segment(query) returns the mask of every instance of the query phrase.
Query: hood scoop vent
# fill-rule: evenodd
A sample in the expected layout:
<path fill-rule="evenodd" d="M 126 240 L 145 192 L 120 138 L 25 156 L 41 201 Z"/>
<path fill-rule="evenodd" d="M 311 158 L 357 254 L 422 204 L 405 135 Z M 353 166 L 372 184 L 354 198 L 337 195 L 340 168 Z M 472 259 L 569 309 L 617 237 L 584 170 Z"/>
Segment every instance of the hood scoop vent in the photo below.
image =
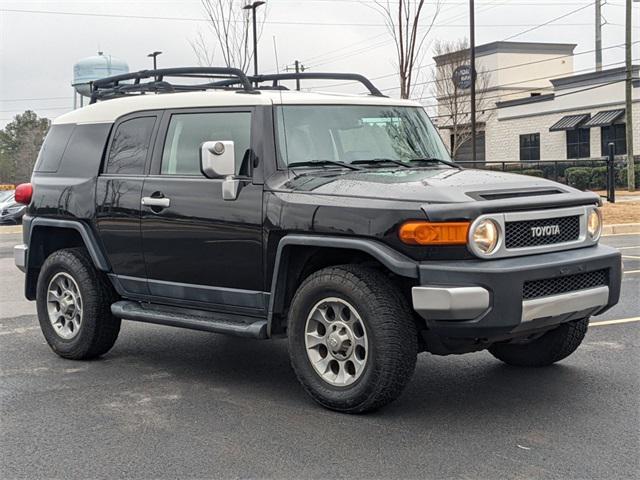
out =
<path fill-rule="evenodd" d="M 485 192 L 470 192 L 466 194 L 472 198 L 479 200 L 499 200 L 504 199 L 537 196 L 551 195 L 567 193 L 558 189 L 545 189 L 543 190 L 511 191 Z"/>

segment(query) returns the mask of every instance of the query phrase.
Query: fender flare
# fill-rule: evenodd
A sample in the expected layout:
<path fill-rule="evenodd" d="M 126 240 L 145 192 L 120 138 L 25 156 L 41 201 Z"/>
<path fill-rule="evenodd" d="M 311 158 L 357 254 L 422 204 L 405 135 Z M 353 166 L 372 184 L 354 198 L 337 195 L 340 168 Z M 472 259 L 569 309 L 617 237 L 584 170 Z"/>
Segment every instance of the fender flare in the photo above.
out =
<path fill-rule="evenodd" d="M 28 235 L 27 244 L 30 244 L 34 230 L 39 227 L 47 227 L 73 229 L 79 233 L 86 248 L 96 268 L 102 271 L 109 272 L 111 268 L 109 263 L 92 231 L 88 225 L 78 220 L 67 220 L 39 217 L 31 219 L 28 229 Z"/>
<path fill-rule="evenodd" d="M 417 279 L 419 275 L 417 262 L 402 254 L 390 247 L 378 241 L 372 239 L 314 235 L 291 234 L 283 237 L 278 244 L 271 284 L 270 297 L 268 311 L 268 331 L 270 337 L 273 317 L 276 309 L 276 302 L 282 302 L 286 281 L 286 274 L 281 273 L 281 267 L 286 260 L 286 247 L 291 246 L 304 246 L 348 249 L 361 251 L 370 255 L 391 271 L 400 276 Z"/>

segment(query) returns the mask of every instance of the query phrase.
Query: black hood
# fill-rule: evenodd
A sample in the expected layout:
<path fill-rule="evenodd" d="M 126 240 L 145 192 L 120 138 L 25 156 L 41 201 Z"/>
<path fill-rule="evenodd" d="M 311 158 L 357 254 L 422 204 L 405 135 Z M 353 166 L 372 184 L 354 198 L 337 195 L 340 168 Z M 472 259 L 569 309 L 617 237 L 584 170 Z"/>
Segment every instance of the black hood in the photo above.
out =
<path fill-rule="evenodd" d="M 283 183 L 282 189 L 300 193 L 305 192 L 324 195 L 411 201 L 430 203 L 454 203 L 532 195 L 576 192 L 575 189 L 541 178 L 487 170 L 461 170 L 450 168 L 419 168 L 415 169 L 371 169 L 351 172 L 321 171 L 306 172 Z"/>

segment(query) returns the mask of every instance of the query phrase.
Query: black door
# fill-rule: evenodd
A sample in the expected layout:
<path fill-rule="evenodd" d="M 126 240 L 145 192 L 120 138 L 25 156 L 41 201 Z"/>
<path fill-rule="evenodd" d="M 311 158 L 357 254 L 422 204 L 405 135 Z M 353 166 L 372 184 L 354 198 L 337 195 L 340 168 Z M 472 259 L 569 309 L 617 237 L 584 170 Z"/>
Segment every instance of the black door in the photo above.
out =
<path fill-rule="evenodd" d="M 262 267 L 262 185 L 253 183 L 250 170 L 252 110 L 210 110 L 204 111 L 175 111 L 165 113 L 156 145 L 151 173 L 145 180 L 142 195 L 142 240 L 150 294 L 182 303 L 186 302 L 217 310 L 264 310 L 266 306 Z M 206 178 L 200 171 L 199 152 L 202 143 L 214 140 L 232 140 L 235 146 L 237 173 L 243 180 L 237 198 L 233 200 L 224 200 L 222 194 L 222 180 Z"/>
<path fill-rule="evenodd" d="M 146 282 L 146 271 L 142 251 L 140 227 L 140 202 L 144 178 L 151 156 L 151 144 L 162 113 L 147 112 L 124 117 L 115 124 L 106 151 L 101 174 L 98 178 L 96 189 L 96 221 L 105 250 L 111 264 L 113 273 L 116 274 L 121 285 L 127 292 L 137 294 L 148 294 Z"/>

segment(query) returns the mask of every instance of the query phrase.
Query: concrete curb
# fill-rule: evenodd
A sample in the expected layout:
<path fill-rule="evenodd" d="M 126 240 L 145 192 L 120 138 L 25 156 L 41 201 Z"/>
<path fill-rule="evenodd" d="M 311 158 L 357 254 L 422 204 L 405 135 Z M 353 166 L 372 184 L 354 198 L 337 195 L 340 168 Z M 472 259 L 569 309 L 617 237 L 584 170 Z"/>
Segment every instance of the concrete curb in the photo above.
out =
<path fill-rule="evenodd" d="M 603 236 L 611 235 L 624 234 L 640 234 L 640 223 L 629 223 L 627 224 L 622 224 L 604 225 L 602 233 Z"/>
<path fill-rule="evenodd" d="M 22 231 L 22 225 L 3 225 L 5 226 L 0 226 L 0 234 L 10 234 L 21 233 Z"/>

